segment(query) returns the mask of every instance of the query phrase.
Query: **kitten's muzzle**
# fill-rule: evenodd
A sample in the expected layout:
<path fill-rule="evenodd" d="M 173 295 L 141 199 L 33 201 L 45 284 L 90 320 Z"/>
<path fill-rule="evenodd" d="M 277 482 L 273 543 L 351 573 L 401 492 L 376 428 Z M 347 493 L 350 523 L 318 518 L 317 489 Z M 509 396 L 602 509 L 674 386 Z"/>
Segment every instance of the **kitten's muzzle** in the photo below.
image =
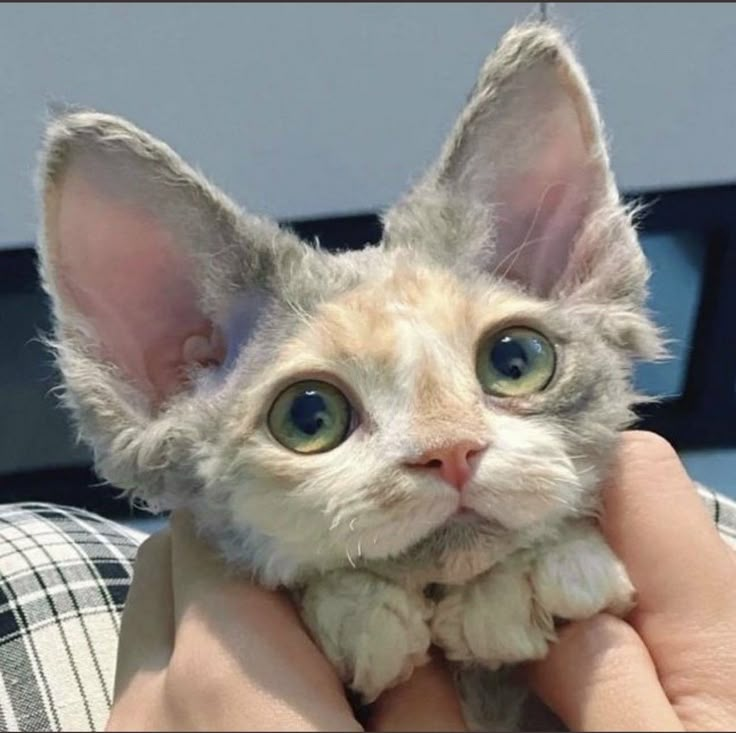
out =
<path fill-rule="evenodd" d="M 434 473 L 439 478 L 460 492 L 472 477 L 480 455 L 486 450 L 487 444 L 466 440 L 431 449 L 422 454 L 417 460 L 406 464 L 411 468 Z"/>

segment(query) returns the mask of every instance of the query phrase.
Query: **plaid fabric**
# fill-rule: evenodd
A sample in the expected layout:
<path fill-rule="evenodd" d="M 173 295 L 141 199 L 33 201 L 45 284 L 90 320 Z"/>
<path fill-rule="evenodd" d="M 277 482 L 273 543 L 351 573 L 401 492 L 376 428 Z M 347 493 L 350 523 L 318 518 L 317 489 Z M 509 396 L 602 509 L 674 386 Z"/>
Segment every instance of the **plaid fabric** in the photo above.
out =
<path fill-rule="evenodd" d="M 699 484 L 696 484 L 699 492 L 709 510 L 711 511 L 713 519 L 723 539 L 736 550 L 736 501 L 726 497 L 710 489 Z"/>
<path fill-rule="evenodd" d="M 0 730 L 35 731 L 75 731 L 104 729 L 112 698 L 120 617 L 131 579 L 135 553 L 144 536 L 83 510 L 48 504 L 0 504 Z M 736 502 L 704 488 L 698 488 L 723 538 L 736 548 Z"/>
<path fill-rule="evenodd" d="M 40 503 L 0 505 L 0 730 L 33 731 L 102 730 L 106 724 L 112 697 L 120 618 L 131 580 L 134 557 L 143 536 L 80 509 Z"/>

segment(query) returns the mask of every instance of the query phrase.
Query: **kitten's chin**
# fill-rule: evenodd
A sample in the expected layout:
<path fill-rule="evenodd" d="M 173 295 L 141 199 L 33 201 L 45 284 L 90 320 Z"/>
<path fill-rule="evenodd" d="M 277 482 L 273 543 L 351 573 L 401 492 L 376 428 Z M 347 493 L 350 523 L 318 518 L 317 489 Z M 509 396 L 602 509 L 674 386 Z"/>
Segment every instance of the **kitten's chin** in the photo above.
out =
<path fill-rule="evenodd" d="M 387 557 L 377 565 L 378 571 L 391 577 L 411 577 L 412 581 L 420 584 L 441 583 L 462 583 L 486 571 L 514 549 L 516 534 L 495 520 L 487 518 L 470 508 L 454 509 L 432 529 L 419 539 L 413 542 L 400 554 Z"/>
<path fill-rule="evenodd" d="M 407 550 L 407 554 L 414 555 L 423 555 L 427 553 L 439 555 L 460 550 L 468 550 L 480 545 L 491 545 L 501 541 L 508 536 L 510 530 L 497 520 L 483 516 L 476 511 L 468 507 L 460 507 L 454 512 L 441 524 L 415 543 Z"/>
<path fill-rule="evenodd" d="M 435 532 L 449 536 L 460 535 L 458 536 L 496 537 L 503 536 L 510 530 L 497 519 L 483 516 L 473 508 L 463 506 L 458 508 Z"/>

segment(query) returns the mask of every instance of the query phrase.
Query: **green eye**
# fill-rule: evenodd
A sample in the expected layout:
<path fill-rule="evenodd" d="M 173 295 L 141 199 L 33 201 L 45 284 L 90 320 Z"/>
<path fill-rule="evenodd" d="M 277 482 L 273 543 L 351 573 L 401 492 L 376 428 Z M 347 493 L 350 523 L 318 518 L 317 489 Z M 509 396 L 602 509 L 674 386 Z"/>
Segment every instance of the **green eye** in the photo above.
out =
<path fill-rule="evenodd" d="M 351 425 L 351 407 L 345 396 L 335 387 L 328 383 L 319 381 L 303 381 L 292 385 L 283 391 L 275 400 L 268 415 L 268 426 L 273 436 L 284 446 L 298 453 L 309 454 L 324 452 L 334 449 L 348 437 Z"/>
<path fill-rule="evenodd" d="M 507 397 L 523 396 L 542 391 L 550 382 L 555 372 L 556 360 L 554 347 L 541 333 L 530 329 L 518 327 L 507 329 L 484 340 L 481 344 L 477 357 L 477 376 L 485 392 L 498 396 Z"/>

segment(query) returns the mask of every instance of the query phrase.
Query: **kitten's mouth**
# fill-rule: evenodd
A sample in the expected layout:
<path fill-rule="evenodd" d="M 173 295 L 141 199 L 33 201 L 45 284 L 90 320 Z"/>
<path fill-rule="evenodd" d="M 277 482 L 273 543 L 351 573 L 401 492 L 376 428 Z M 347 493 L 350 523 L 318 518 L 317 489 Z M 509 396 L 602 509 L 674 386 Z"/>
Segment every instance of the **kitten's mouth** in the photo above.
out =
<path fill-rule="evenodd" d="M 460 518 L 472 519 L 474 517 L 481 518 L 479 514 L 473 509 L 469 507 L 463 505 L 459 505 L 453 515 L 451 515 L 451 518 L 455 517 Z"/>

